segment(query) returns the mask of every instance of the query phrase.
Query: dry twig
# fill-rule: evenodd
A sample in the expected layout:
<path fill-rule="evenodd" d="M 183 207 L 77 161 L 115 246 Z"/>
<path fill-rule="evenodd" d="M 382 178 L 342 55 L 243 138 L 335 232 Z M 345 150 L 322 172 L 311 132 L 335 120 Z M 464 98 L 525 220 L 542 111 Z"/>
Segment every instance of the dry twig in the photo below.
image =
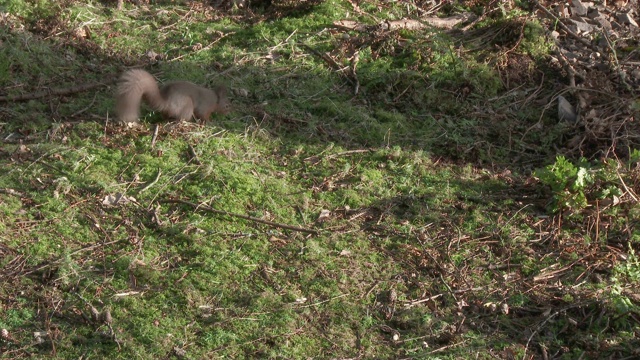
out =
<path fill-rule="evenodd" d="M 192 160 L 198 165 L 203 165 L 198 156 L 194 148 L 191 144 L 188 144 L 189 153 L 191 157 Z"/>
<path fill-rule="evenodd" d="M 260 223 L 274 227 L 317 235 L 320 233 L 316 230 L 299 227 L 281 223 L 274 222 L 253 217 L 246 215 L 228 212 L 227 211 L 215 209 L 205 204 L 196 204 L 188 201 L 177 199 L 162 199 L 157 202 L 164 203 L 171 203 L 187 205 L 197 210 L 200 210 L 215 214 L 244 219 L 250 221 Z"/>
<path fill-rule="evenodd" d="M 151 142 L 151 148 L 152 150 L 155 146 L 157 139 L 159 131 L 159 126 L 160 125 L 156 124 L 154 130 Z"/>
<path fill-rule="evenodd" d="M 139 191 L 141 193 L 147 190 L 157 183 L 162 173 L 161 169 L 159 168 L 156 176 L 155 179 L 145 186 Z"/>
<path fill-rule="evenodd" d="M 345 68 L 350 70 L 345 72 L 343 67 L 342 67 L 332 58 L 329 55 L 321 53 L 321 52 L 305 44 L 301 43 L 298 45 L 308 50 L 315 55 L 324 61 L 330 68 L 339 73 L 342 74 L 345 79 L 355 86 L 359 83 L 355 77 L 354 72 L 353 74 L 350 67 Z"/>

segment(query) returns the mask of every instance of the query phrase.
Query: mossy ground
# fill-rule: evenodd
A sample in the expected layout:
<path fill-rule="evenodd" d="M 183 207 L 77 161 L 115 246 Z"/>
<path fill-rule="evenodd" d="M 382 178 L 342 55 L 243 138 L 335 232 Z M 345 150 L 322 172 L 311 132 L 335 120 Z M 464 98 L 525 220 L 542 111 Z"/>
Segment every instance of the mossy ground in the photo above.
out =
<path fill-rule="evenodd" d="M 516 55 L 525 59 L 516 74 L 528 89 L 517 94 L 499 74 L 501 54 L 460 51 L 460 36 L 430 29 L 376 33 L 345 32 L 332 27 L 333 22 L 347 18 L 369 23 L 411 15 L 410 7 L 374 1 L 363 3 L 357 12 L 349 1 L 331 0 L 290 8 L 275 0 L 272 8 L 220 9 L 198 2 L 116 6 L 100 2 L 11 0 L 0 31 L 0 95 L 14 96 L 98 82 L 94 90 L 2 103 L 0 128 L 3 135 L 0 183 L 0 328 L 7 330 L 0 342 L 2 357 L 117 358 L 503 358 L 539 356 L 596 357 L 603 352 L 631 355 L 638 344 L 633 293 L 638 263 L 632 251 L 623 259 L 606 250 L 613 239 L 637 239 L 637 206 L 620 212 L 605 232 L 586 215 L 571 223 L 547 210 L 552 194 L 531 176 L 533 170 L 555 161 L 554 144 L 562 141 L 564 127 L 531 100 L 529 90 L 540 87 L 535 70 L 544 59 L 545 41 L 538 24 L 530 23 Z M 185 79 L 205 85 L 224 83 L 232 90 L 234 111 L 205 123 L 168 123 L 146 110 L 141 128 L 125 129 L 114 123 L 112 94 L 118 73 L 131 65 L 143 65 L 162 80 Z M 274 226 L 174 202 L 181 200 L 284 225 Z M 517 8 L 501 22 L 485 25 L 510 31 L 524 10 Z M 334 58 L 344 69 L 337 71 L 307 47 Z M 285 226 L 303 227 L 318 234 L 289 229 Z M 535 124 L 544 124 L 545 131 L 530 131 Z M 353 61 L 354 44 L 358 45 L 358 62 Z"/>

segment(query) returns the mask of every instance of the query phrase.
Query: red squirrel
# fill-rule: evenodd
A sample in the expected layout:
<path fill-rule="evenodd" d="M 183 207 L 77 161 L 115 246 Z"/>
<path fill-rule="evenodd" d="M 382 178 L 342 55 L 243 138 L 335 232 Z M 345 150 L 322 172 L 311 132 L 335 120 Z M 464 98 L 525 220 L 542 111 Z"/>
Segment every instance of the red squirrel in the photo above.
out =
<path fill-rule="evenodd" d="M 126 124 L 139 122 L 139 111 L 142 99 L 154 110 L 162 112 L 165 116 L 179 120 L 189 120 L 193 117 L 202 120 L 208 120 L 212 112 L 223 114 L 229 113 L 230 103 L 227 97 L 227 89 L 223 86 L 219 86 L 211 90 L 186 81 L 178 81 L 170 82 L 159 88 L 158 84 L 153 76 L 144 70 L 134 69 L 122 73 L 116 94 L 116 111 L 120 121 Z"/>

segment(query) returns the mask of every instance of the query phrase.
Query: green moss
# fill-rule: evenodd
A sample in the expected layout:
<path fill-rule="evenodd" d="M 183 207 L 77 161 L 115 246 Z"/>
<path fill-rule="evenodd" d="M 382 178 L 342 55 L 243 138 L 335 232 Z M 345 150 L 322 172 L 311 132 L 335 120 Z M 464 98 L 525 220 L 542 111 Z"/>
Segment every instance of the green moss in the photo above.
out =
<path fill-rule="evenodd" d="M 576 303 L 596 300 L 599 292 L 586 292 L 587 285 L 546 288 L 532 277 L 567 266 L 558 281 L 568 283 L 586 271 L 577 247 L 589 247 L 590 254 L 600 254 L 609 238 L 638 240 L 632 226 L 639 213 L 627 197 L 611 211 L 598 240 L 582 226 L 569 229 L 543 222 L 544 204 L 551 196 L 527 176 L 531 167 L 553 151 L 564 130 L 542 118 L 548 132 L 525 131 L 540 120 L 540 105 L 530 100 L 512 112 L 513 95 L 498 79 L 492 54 L 467 51 L 458 38 L 431 30 L 377 32 L 345 31 L 330 25 L 344 19 L 376 24 L 385 19 L 413 18 L 418 9 L 407 2 L 361 2 L 358 11 L 347 1 L 329 0 L 305 10 L 236 9 L 226 14 L 216 7 L 190 8 L 181 3 L 125 4 L 124 11 L 99 2 L 12 2 L 8 6 L 19 15 L 0 32 L 0 86 L 11 96 L 99 81 L 106 84 L 93 90 L 8 103 L 0 112 L 6 140 L 2 148 L 0 188 L 20 191 L 0 193 L 0 277 L 11 279 L 0 286 L 4 306 L 0 324 L 10 331 L 16 342 L 0 344 L 19 356 L 22 348 L 36 357 L 51 356 L 51 344 L 33 345 L 33 331 L 51 330 L 57 357 L 165 358 L 184 348 L 188 358 L 300 358 L 319 356 L 377 358 L 417 357 L 476 358 L 486 354 L 515 353 L 525 357 L 518 334 L 547 320 L 526 309 L 562 299 Z M 124 129 L 113 124 L 113 83 L 124 64 L 144 66 L 163 82 L 183 78 L 201 84 L 226 83 L 235 107 L 230 115 L 213 117 L 207 124 L 167 124 L 160 114 L 144 109 L 141 129 Z M 622 196 L 616 169 L 635 169 L 631 163 L 619 168 L 617 161 L 604 168 L 598 201 Z M 547 45 L 539 25 L 528 22 L 519 49 L 541 59 Z M 278 223 L 279 227 L 168 202 L 177 199 Z M 537 331 L 535 340 L 543 344 L 551 331 L 562 346 L 573 347 L 573 335 L 559 327 Z M 92 320 L 87 302 L 101 311 L 110 309 L 116 338 L 110 337 L 106 325 Z M 598 341 L 635 341 L 632 320 L 617 335 L 600 331 Z M 493 17 L 475 26 L 513 26 L 521 12 L 497 22 Z M 632 309 L 629 297 L 620 292 L 610 297 L 616 309 Z M 618 268 L 620 280 L 637 277 L 633 261 Z M 516 314 L 484 313 L 489 307 L 506 301 Z M 337 70 L 301 42 L 332 58 L 345 69 Z M 127 203 L 107 204 L 105 197 L 126 195 Z M 290 230 L 287 226 L 313 228 L 317 235 Z M 349 72 L 356 48 L 360 52 L 355 74 Z M 598 300 L 598 309 L 584 313 L 601 314 L 608 307 Z M 151 51 L 162 55 L 152 63 L 144 55 Z M 597 291 L 612 291 L 606 279 Z M 622 311 L 616 314 L 623 322 L 629 319 Z M 626 185 L 635 183 L 623 172 Z"/>

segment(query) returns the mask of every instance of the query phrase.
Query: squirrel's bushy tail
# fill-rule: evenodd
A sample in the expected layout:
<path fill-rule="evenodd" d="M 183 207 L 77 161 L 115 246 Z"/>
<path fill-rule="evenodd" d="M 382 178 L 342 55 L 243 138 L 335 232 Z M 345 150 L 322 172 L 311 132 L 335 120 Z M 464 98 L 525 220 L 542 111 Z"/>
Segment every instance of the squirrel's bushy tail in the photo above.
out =
<path fill-rule="evenodd" d="M 121 122 L 127 123 L 138 122 L 140 105 L 143 97 L 146 101 L 154 110 L 159 111 L 164 110 L 165 102 L 162 97 L 156 81 L 154 77 L 146 71 L 139 69 L 134 69 L 126 72 L 121 76 L 116 95 L 116 110 L 118 118 Z"/>

